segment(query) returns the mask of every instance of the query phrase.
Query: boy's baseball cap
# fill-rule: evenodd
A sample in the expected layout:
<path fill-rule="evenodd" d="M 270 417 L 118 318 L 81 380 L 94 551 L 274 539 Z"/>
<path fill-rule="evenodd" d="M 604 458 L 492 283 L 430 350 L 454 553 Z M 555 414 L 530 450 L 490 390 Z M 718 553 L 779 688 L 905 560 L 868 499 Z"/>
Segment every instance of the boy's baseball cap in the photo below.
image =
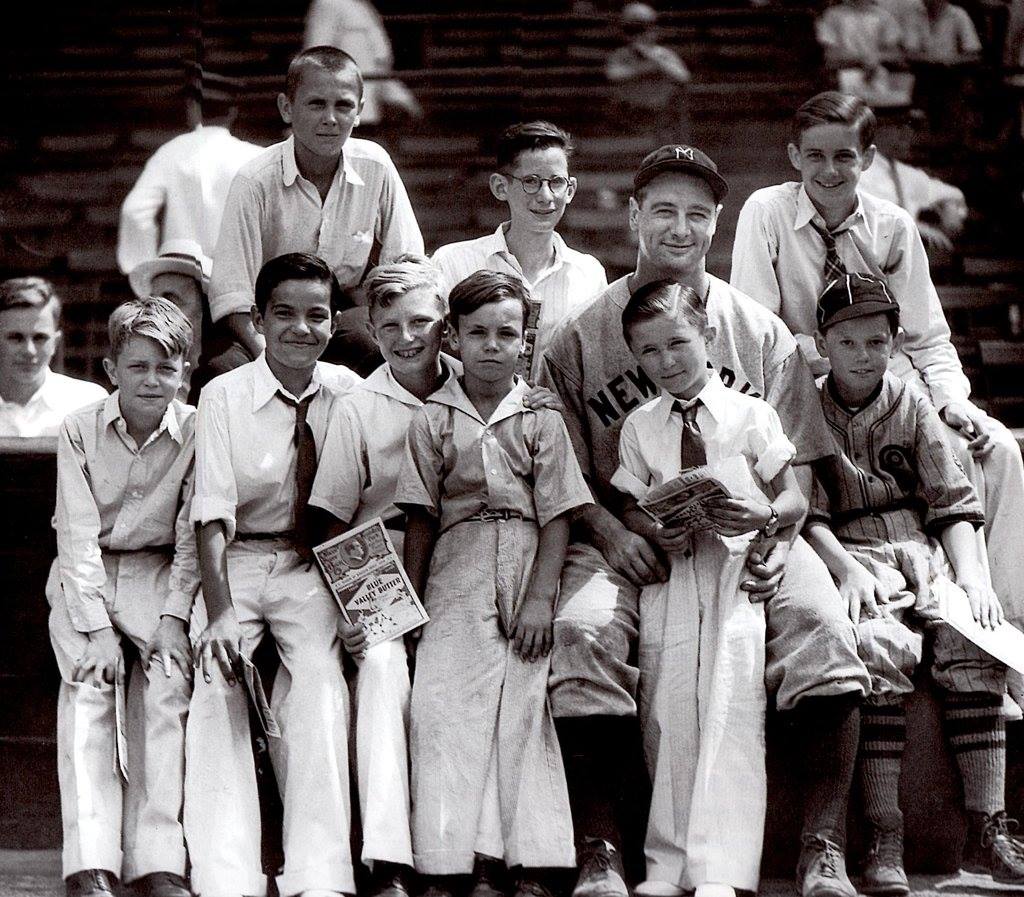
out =
<path fill-rule="evenodd" d="M 160 249 L 160 254 L 157 258 L 141 263 L 131 270 L 128 276 L 129 282 L 136 296 L 142 299 L 152 294 L 152 281 L 155 276 L 165 273 L 178 273 L 192 277 L 199 282 L 203 293 L 208 291 L 211 266 L 211 260 L 204 255 L 198 242 L 186 239 L 167 240 Z"/>
<path fill-rule="evenodd" d="M 842 321 L 878 314 L 889 314 L 899 318 L 899 305 L 882 279 L 867 274 L 847 273 L 829 283 L 819 298 L 817 305 L 817 319 L 819 331 L 823 332 L 831 326 Z"/>
<path fill-rule="evenodd" d="M 648 183 L 655 177 L 667 171 L 681 171 L 703 179 L 711 189 L 716 203 L 720 203 L 728 193 L 728 184 L 718 172 L 716 164 L 703 152 L 696 147 L 680 144 L 669 144 L 661 147 L 646 156 L 641 163 L 634 177 L 634 193 Z"/>

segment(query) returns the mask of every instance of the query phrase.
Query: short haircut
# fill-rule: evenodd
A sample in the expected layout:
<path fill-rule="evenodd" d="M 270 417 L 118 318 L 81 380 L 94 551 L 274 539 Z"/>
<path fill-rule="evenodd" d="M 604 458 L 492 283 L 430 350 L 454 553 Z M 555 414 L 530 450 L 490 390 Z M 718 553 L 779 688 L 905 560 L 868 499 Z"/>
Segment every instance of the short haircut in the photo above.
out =
<path fill-rule="evenodd" d="M 554 147 L 562 149 L 568 159 L 572 157 L 575 147 L 571 135 L 563 129 L 547 121 L 538 120 L 529 122 L 514 124 L 506 129 L 499 138 L 496 150 L 496 164 L 498 171 L 512 167 L 521 153 L 534 150 L 543 150 Z"/>
<path fill-rule="evenodd" d="M 258 274 L 254 289 L 254 298 L 255 304 L 261 315 L 265 315 L 274 290 L 284 282 L 294 280 L 322 283 L 328 286 L 330 295 L 330 307 L 332 313 L 346 310 L 354 306 L 352 300 L 341 288 L 336 276 L 327 263 L 317 256 L 307 252 L 295 252 L 278 256 L 265 263 Z"/>
<path fill-rule="evenodd" d="M 179 356 L 187 357 L 191 350 L 193 339 L 193 329 L 188 319 L 178 307 L 168 300 L 161 297 L 152 296 L 143 298 L 133 298 L 116 307 L 108 320 L 108 332 L 111 357 L 116 360 L 130 339 L 137 336 L 150 338 L 162 347 L 168 358 Z"/>
<path fill-rule="evenodd" d="M 487 304 L 498 303 L 507 299 L 513 299 L 521 303 L 522 309 L 524 334 L 531 309 L 529 289 L 519 278 L 510 275 L 484 270 L 478 270 L 454 286 L 449 295 L 449 319 L 452 327 L 457 331 L 460 317 L 471 314 Z"/>
<path fill-rule="evenodd" d="M 11 309 L 28 308 L 49 308 L 52 312 L 55 327 L 59 328 L 61 315 L 61 300 L 52 283 L 45 279 L 37 276 L 28 276 L 8 279 L 0 283 L 0 312 Z"/>
<path fill-rule="evenodd" d="M 688 287 L 669 280 L 657 280 L 644 285 L 632 293 L 621 315 L 623 334 L 627 344 L 631 345 L 631 334 L 634 327 L 643 322 L 660 317 L 669 317 L 675 320 L 683 319 L 693 326 L 702 335 L 708 328 L 708 318 L 705 306 L 695 291 Z"/>
<path fill-rule="evenodd" d="M 826 91 L 817 94 L 800 106 L 796 112 L 792 121 L 791 140 L 799 148 L 801 136 L 809 129 L 822 124 L 839 124 L 854 128 L 857 133 L 862 151 L 873 145 L 875 140 L 876 119 L 872 110 L 861 98 L 836 91 Z"/>
<path fill-rule="evenodd" d="M 350 71 L 355 73 L 358 84 L 358 96 L 362 99 L 364 87 L 362 74 L 354 58 L 344 51 L 331 46 L 322 45 L 306 49 L 293 57 L 287 69 L 285 93 L 289 100 L 295 99 L 303 74 L 307 69 L 316 67 L 335 74 Z"/>
<path fill-rule="evenodd" d="M 434 293 L 441 315 L 447 315 L 447 304 L 444 294 L 444 286 L 440 270 L 423 254 L 407 253 L 399 256 L 391 263 L 375 267 L 368 274 L 363 284 L 371 318 L 376 310 L 388 308 L 399 298 L 416 290 L 424 289 Z"/>

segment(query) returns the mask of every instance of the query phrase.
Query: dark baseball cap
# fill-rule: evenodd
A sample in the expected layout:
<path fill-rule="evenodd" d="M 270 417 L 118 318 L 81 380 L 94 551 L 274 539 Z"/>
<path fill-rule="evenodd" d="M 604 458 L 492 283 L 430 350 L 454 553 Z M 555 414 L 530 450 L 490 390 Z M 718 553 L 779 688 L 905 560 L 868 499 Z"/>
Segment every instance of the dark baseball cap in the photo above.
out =
<path fill-rule="evenodd" d="M 693 175 L 705 181 L 711 189 L 716 203 L 720 203 L 728 193 L 728 186 L 725 180 L 718 172 L 716 164 L 703 152 L 695 147 L 681 144 L 669 144 L 661 147 L 646 156 L 641 163 L 634 177 L 634 193 L 660 174 L 671 171 L 679 171 Z"/>
<path fill-rule="evenodd" d="M 899 305 L 882 279 L 870 275 L 855 273 L 847 273 L 829 283 L 818 300 L 817 307 L 818 329 L 822 332 L 838 322 L 882 313 L 894 316 L 899 321 Z"/>

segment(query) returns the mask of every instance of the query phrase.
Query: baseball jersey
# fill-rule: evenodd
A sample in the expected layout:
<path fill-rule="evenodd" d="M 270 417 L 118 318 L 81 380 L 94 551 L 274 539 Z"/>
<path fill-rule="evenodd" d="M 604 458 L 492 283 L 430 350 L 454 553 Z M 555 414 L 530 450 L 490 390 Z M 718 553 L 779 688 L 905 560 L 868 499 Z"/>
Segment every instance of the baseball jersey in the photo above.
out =
<path fill-rule="evenodd" d="M 616 281 L 586 307 L 563 323 L 553 338 L 543 360 L 541 383 L 557 392 L 565 405 L 564 418 L 582 469 L 601 502 L 613 508 L 619 500 L 609 485 L 618 465 L 619 433 L 627 414 L 659 395 L 659 389 L 644 373 L 630 351 L 622 334 L 621 316 L 630 296 L 627 276 Z M 766 400 L 778 413 L 785 431 L 798 450 L 794 463 L 804 463 L 826 456 L 835 450 L 825 426 L 814 382 L 794 340 L 780 319 L 718 278 L 711 276 L 706 308 L 710 325 L 716 328 L 716 336 L 708 349 L 709 363 L 727 387 Z"/>
<path fill-rule="evenodd" d="M 918 540 L 923 527 L 925 534 L 937 537 L 944 528 L 964 519 L 979 528 L 983 522 L 983 510 L 977 495 L 946 438 L 945 428 L 933 406 L 922 392 L 887 371 L 874 396 L 857 412 L 846 407 L 836 393 L 830 374 L 820 391 L 822 410 L 838 452 L 819 465 L 808 518 L 828 522 L 841 542 L 876 544 Z"/>

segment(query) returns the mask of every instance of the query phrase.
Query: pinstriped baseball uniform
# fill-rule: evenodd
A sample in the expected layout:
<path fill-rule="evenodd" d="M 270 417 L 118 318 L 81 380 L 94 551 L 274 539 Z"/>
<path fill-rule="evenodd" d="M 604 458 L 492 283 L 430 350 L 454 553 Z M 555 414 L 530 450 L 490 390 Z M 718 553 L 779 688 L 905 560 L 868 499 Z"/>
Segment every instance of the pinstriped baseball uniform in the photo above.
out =
<path fill-rule="evenodd" d="M 931 586 L 939 578 L 952 578 L 948 562 L 935 539 L 948 525 L 967 520 L 977 529 L 984 523 L 982 508 L 975 491 L 948 442 L 942 422 L 924 393 L 887 372 L 873 397 L 859 410 L 848 409 L 837 395 L 830 375 L 820 390 L 824 417 L 840 452 L 819 464 L 808 519 L 828 522 L 843 546 L 878 579 L 898 592 L 891 603 L 896 619 L 863 619 L 859 625 L 859 651 L 872 677 L 871 703 L 888 703 L 913 690 L 909 677 L 922 657 L 922 625 L 934 620 L 937 604 Z M 934 637 L 934 677 L 938 685 L 953 692 L 1003 693 L 1006 668 L 943 624 L 932 622 L 926 631 Z"/>

